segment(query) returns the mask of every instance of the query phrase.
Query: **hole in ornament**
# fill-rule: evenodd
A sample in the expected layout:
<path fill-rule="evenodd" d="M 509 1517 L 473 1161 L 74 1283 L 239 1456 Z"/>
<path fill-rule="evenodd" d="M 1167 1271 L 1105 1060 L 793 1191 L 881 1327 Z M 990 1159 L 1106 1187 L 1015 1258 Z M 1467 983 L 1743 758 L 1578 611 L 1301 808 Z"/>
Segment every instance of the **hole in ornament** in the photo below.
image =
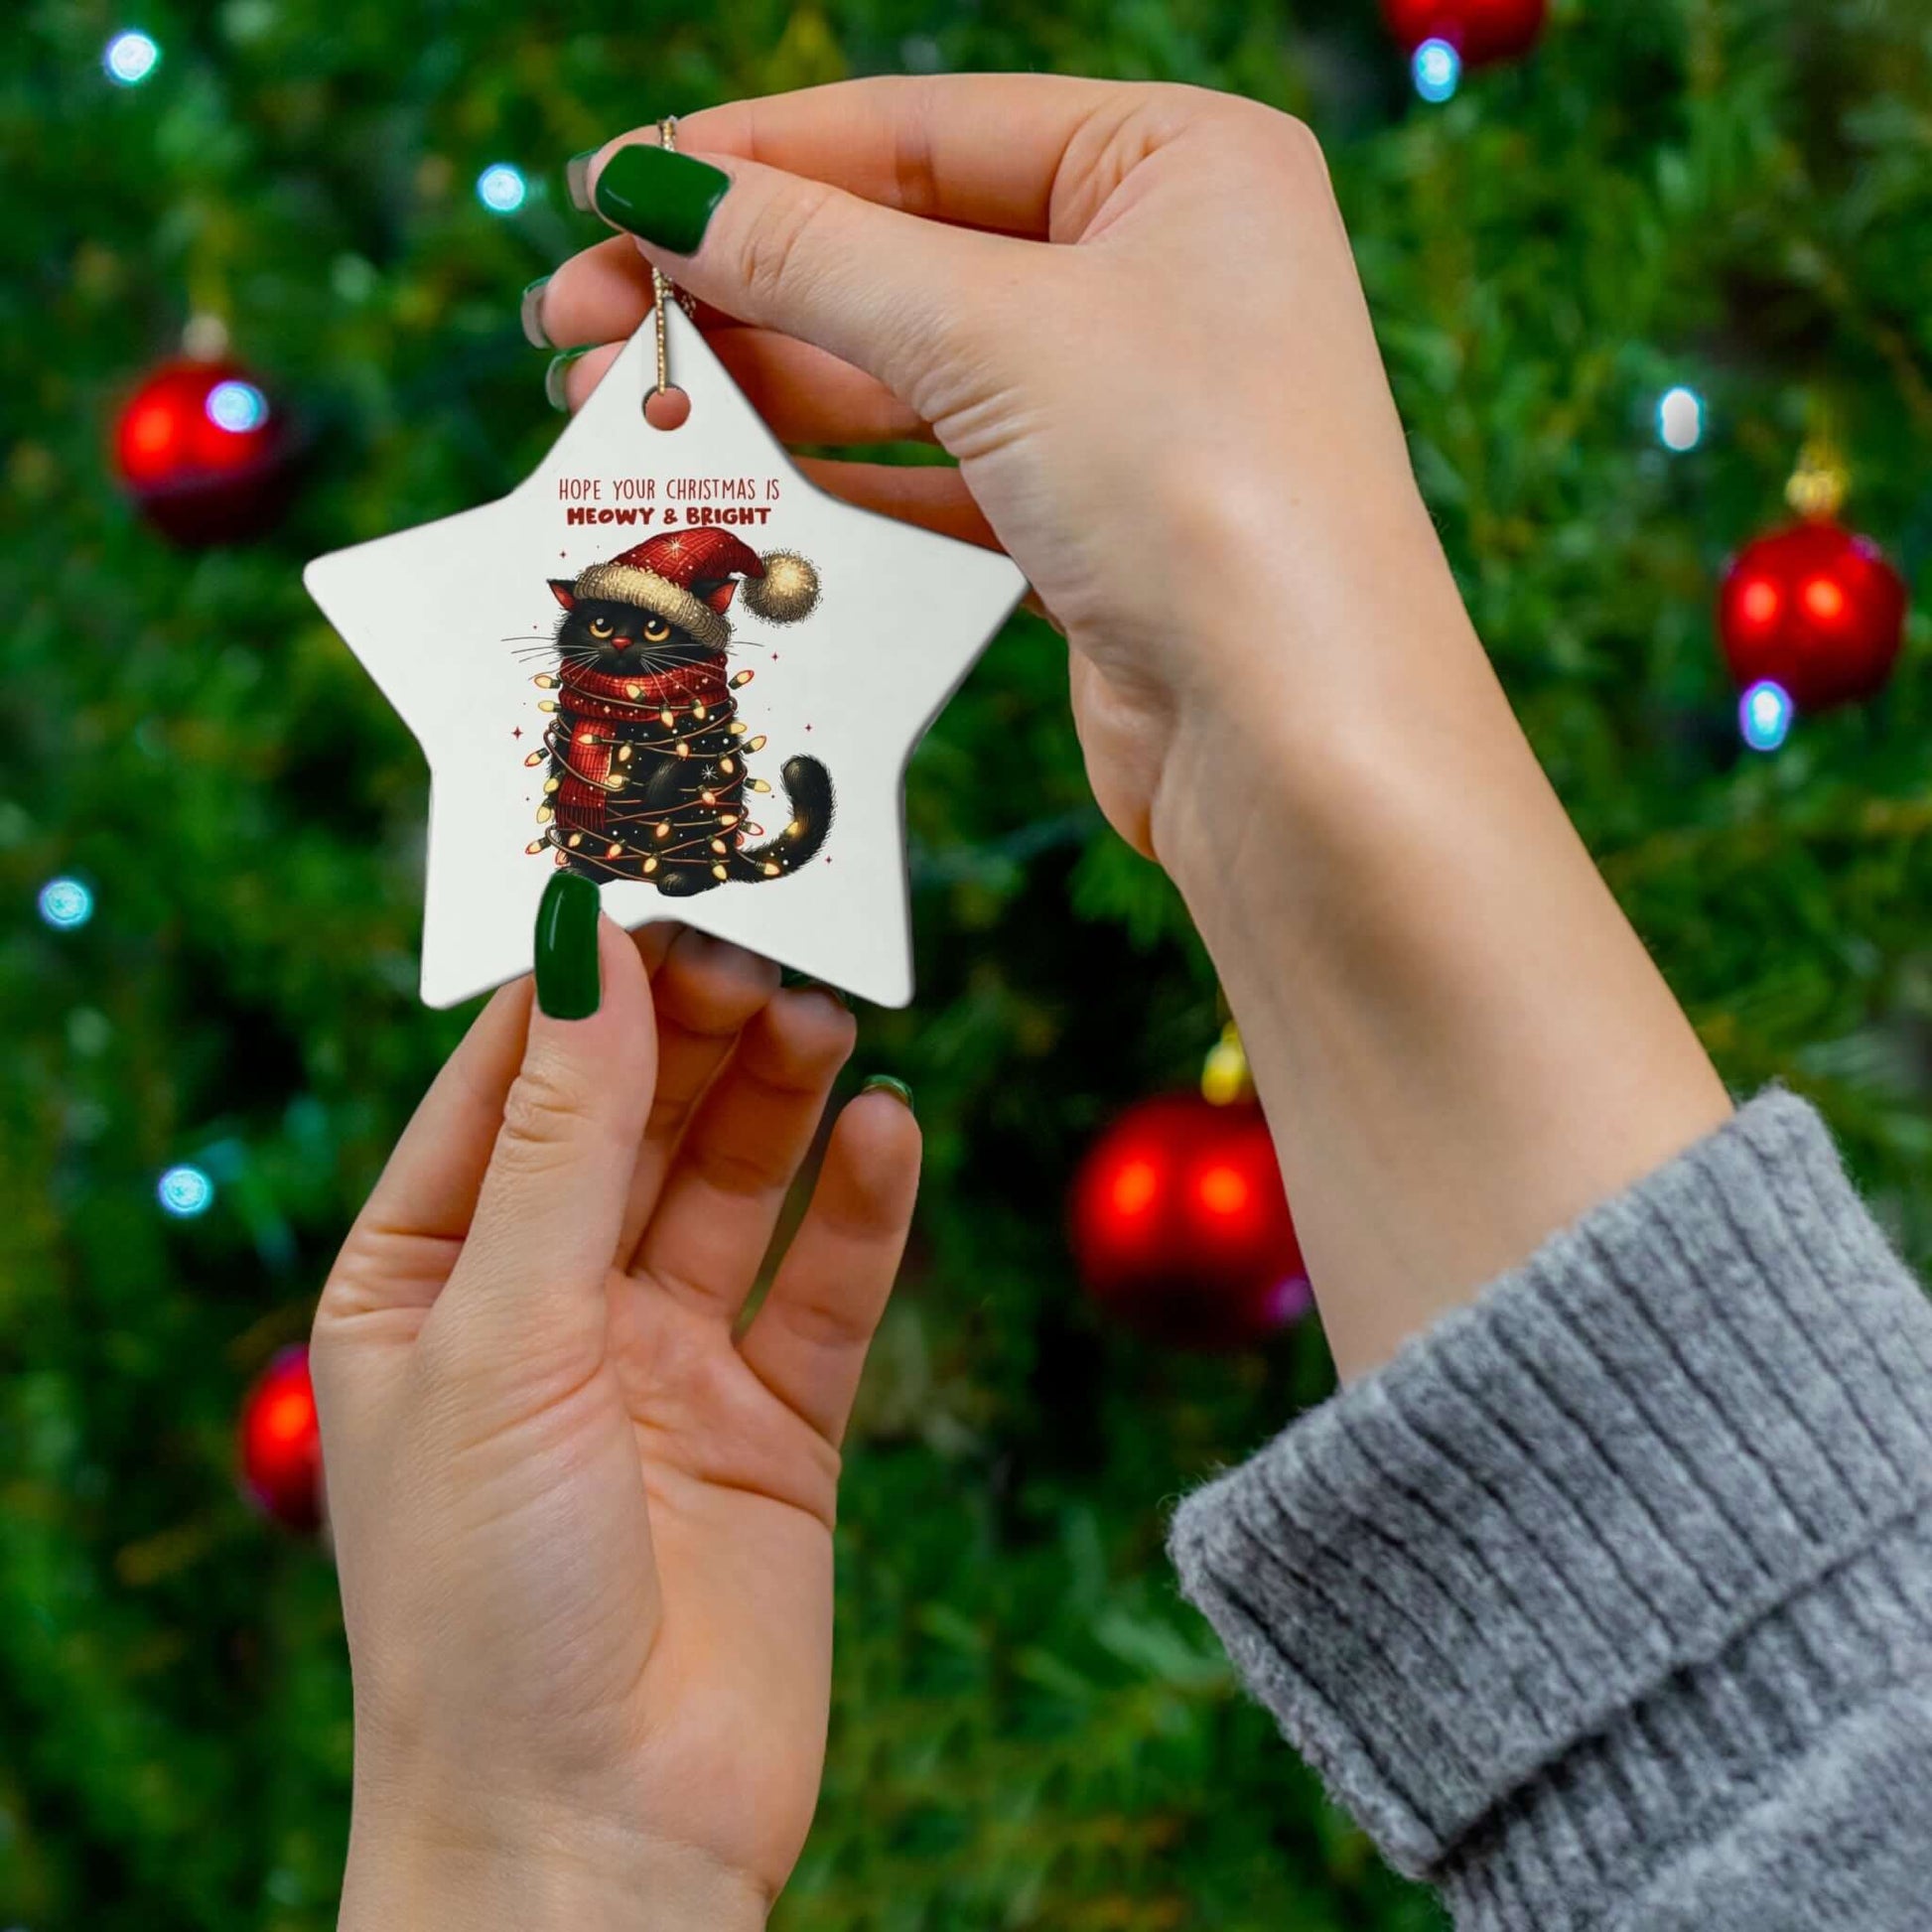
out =
<path fill-rule="evenodd" d="M 687 393 L 674 385 L 652 389 L 645 398 L 643 412 L 646 423 L 654 429 L 666 431 L 676 430 L 686 422 L 691 412 L 691 402 Z"/>

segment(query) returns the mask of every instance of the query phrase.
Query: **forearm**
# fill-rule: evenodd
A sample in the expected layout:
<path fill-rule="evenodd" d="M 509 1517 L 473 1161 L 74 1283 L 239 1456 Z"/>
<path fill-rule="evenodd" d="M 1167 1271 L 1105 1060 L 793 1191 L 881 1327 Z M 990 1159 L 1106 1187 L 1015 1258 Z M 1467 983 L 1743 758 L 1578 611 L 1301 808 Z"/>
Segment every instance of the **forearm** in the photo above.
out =
<path fill-rule="evenodd" d="M 1155 848 L 1182 892 L 1220 972 L 1275 1135 L 1328 1335 L 1344 1378 L 1360 1374 L 1590 1206 L 1652 1170 L 1728 1115 L 1729 1103 L 1690 1026 L 1591 864 L 1510 712 L 1424 522 L 1418 544 L 1391 529 L 1388 557 L 1355 561 L 1353 581 L 1317 587 L 1328 603 L 1291 613 L 1225 615 L 1215 628 L 1250 635 L 1332 625 L 1329 636 L 1294 635 L 1243 678 L 1209 681 L 1181 706 L 1154 809 Z"/>
<path fill-rule="evenodd" d="M 647 1842 L 628 1832 L 598 1833 L 582 1820 L 497 1826 L 483 1821 L 453 1834 L 421 1812 L 366 1808 L 358 1800 L 339 1916 L 339 1932 L 756 1932 L 765 1924 L 767 1902 L 699 1850 Z"/>

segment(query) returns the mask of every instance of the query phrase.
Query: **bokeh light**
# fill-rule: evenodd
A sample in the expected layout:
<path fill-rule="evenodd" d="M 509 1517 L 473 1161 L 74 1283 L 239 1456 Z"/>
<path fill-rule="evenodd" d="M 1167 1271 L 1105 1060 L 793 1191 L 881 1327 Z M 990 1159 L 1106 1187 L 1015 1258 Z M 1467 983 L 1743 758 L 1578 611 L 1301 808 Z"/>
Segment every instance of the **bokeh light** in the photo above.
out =
<path fill-rule="evenodd" d="M 218 383 L 209 391 L 205 407 L 208 420 L 222 430 L 240 434 L 260 427 L 268 418 L 269 406 L 264 393 L 253 383 L 236 379 L 227 379 Z"/>
<path fill-rule="evenodd" d="M 1694 389 L 1679 385 L 1668 390 L 1659 401 L 1657 413 L 1658 436 L 1666 448 L 1678 453 L 1690 452 L 1699 445 L 1704 435 L 1705 407 L 1702 397 Z"/>
<path fill-rule="evenodd" d="M 476 192 L 483 205 L 493 212 L 507 214 L 515 211 L 522 207 L 527 197 L 527 184 L 522 172 L 511 164 L 498 162 L 485 168 L 478 178 Z"/>
<path fill-rule="evenodd" d="M 204 1213 L 213 1202 L 215 1189 L 211 1178 L 200 1168 L 184 1164 L 170 1168 L 161 1175 L 156 1188 L 157 1198 L 164 1211 L 178 1218 L 192 1218 Z"/>
<path fill-rule="evenodd" d="M 1431 38 L 1416 48 L 1412 61 L 1412 73 L 1417 91 L 1424 100 L 1434 103 L 1446 102 L 1455 94 L 1459 85 L 1463 62 L 1453 45 L 1440 38 Z"/>
<path fill-rule="evenodd" d="M 1740 732 L 1746 745 L 1760 753 L 1773 752 L 1786 743 L 1796 710 L 1789 695 L 1778 683 L 1767 679 L 1753 684 L 1742 696 L 1739 707 Z"/>
<path fill-rule="evenodd" d="M 160 51 L 156 42 L 144 32 L 130 30 L 117 34 L 107 45 L 102 56 L 103 70 L 116 84 L 128 87 L 138 85 L 153 73 L 160 62 Z"/>
<path fill-rule="evenodd" d="M 71 877 L 61 877 L 48 882 L 39 892 L 37 903 L 40 916 L 50 926 L 63 931 L 86 925 L 94 909 L 93 894 L 85 884 Z"/>

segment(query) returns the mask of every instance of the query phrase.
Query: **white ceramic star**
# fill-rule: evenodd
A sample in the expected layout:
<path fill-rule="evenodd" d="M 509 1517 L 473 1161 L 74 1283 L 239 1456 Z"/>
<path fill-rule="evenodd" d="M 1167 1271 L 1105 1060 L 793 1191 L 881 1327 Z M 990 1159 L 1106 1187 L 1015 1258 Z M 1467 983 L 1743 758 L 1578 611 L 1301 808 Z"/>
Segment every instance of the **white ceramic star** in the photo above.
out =
<path fill-rule="evenodd" d="M 449 1006 L 530 969 L 535 905 L 556 862 L 551 849 L 530 855 L 547 767 L 524 762 L 552 721 L 534 676 L 557 668 L 548 655 L 526 656 L 553 635 L 559 611 L 547 583 L 613 558 L 665 527 L 752 507 L 765 517 L 728 526 L 756 551 L 796 550 L 817 566 L 821 601 L 802 622 L 766 624 L 733 601 L 730 670 L 755 673 L 734 695 L 750 732 L 768 741 L 747 767 L 772 784 L 770 833 L 783 825 L 782 764 L 802 753 L 828 767 L 837 804 L 824 848 L 793 874 L 671 899 L 641 881 L 607 882 L 603 904 L 627 927 L 673 917 L 886 1005 L 905 1005 L 913 989 L 900 787 L 914 745 L 1025 592 L 1025 580 L 1007 557 L 841 503 L 803 479 L 680 309 L 668 306 L 671 379 L 691 397 L 690 420 L 671 433 L 648 428 L 640 407 L 655 378 L 653 324 L 645 322 L 530 479 L 496 502 L 314 560 L 304 583 L 423 746 L 432 773 L 421 990 L 429 1005 Z M 747 479 L 753 494 L 687 500 L 686 487 Z"/>

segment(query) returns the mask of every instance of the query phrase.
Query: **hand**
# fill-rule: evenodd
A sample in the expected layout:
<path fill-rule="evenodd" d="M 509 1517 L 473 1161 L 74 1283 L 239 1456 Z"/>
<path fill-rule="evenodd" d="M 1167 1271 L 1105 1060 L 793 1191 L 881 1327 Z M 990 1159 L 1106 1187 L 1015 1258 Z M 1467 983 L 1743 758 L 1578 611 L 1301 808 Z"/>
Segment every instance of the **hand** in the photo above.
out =
<path fill-rule="evenodd" d="M 1313 137 L 1288 117 L 1228 95 L 1030 74 L 865 80 L 707 110 L 679 123 L 679 147 L 725 175 L 624 152 L 657 139 L 646 127 L 604 147 L 585 171 L 600 211 L 629 230 L 566 262 L 542 291 L 538 318 L 552 343 L 623 339 L 647 312 L 650 261 L 701 300 L 715 346 L 782 440 L 826 444 L 930 436 L 959 460 L 956 470 L 814 463 L 823 486 L 884 511 L 1005 546 L 1068 638 L 1073 707 L 1095 795 L 1114 826 L 1173 873 L 1219 968 L 1267 1108 L 1328 1335 L 1344 1375 L 1366 1370 L 1561 1226 L 1722 1121 L 1729 1103 L 1683 1015 L 1597 876 L 1523 739 L 1466 616 L 1416 484 L 1341 220 Z M 569 364 L 569 398 L 580 402 L 609 363 L 611 350 Z M 730 178 L 698 244 L 691 216 Z"/>
<path fill-rule="evenodd" d="M 1225 718 L 1283 670 L 1320 674 L 1344 608 L 1354 634 L 1426 594 L 1457 608 L 1412 471 L 1319 147 L 1301 123 L 1236 96 L 1029 74 L 857 82 L 704 110 L 679 122 L 678 151 L 722 165 L 732 181 L 693 256 L 620 236 L 565 262 L 541 292 L 541 330 L 557 345 L 616 344 L 637 328 L 651 300 L 647 255 L 708 306 L 714 346 L 783 440 L 823 444 L 934 439 L 959 460 L 958 470 L 808 461 L 808 474 L 847 499 L 1008 549 L 1072 646 L 1072 697 L 1095 794 L 1115 826 L 1144 853 L 1155 848 L 1154 799 L 1179 732 Z M 1277 594 L 1265 624 L 1241 621 L 1237 593 L 1262 571 Z M 615 346 L 568 364 L 568 397 L 581 403 L 615 355 Z M 593 196 L 623 147 L 657 141 L 646 127 L 606 146 L 588 168 Z"/>
<path fill-rule="evenodd" d="M 907 1231 L 919 1139 L 909 1108 L 886 1092 L 862 1094 L 838 1118 L 807 1212 L 750 1328 L 734 1333 L 855 1030 L 840 1001 L 824 989 L 776 990 L 776 970 L 725 943 L 656 926 L 633 942 L 606 919 L 598 933 L 603 999 L 590 1018 L 560 1021 L 533 1009 L 528 981 L 496 995 L 432 1087 L 349 1237 L 321 1300 L 312 1354 L 355 1691 L 354 1810 L 344 1928 L 732 1928 L 759 1925 L 793 1865 L 815 1806 L 827 1723 L 838 1444 Z"/>

